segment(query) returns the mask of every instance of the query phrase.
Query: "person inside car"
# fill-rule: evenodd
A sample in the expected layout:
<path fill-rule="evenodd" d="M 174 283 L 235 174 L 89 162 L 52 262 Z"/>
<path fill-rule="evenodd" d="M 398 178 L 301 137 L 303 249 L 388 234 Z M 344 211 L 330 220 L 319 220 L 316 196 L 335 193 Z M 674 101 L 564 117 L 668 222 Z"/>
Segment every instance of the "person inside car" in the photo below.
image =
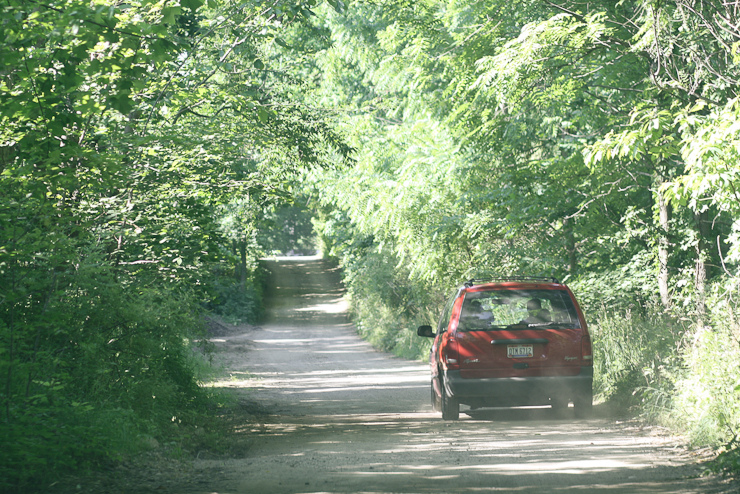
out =
<path fill-rule="evenodd" d="M 542 308 L 541 300 L 537 299 L 530 299 L 527 303 L 528 316 L 519 323 L 525 325 L 541 324 L 546 323 L 551 321 L 550 311 Z"/>
<path fill-rule="evenodd" d="M 465 305 L 461 319 L 462 324 L 461 329 L 470 331 L 479 330 L 484 330 L 489 328 L 494 318 L 492 312 L 485 310 L 480 303 L 473 303 Z"/>

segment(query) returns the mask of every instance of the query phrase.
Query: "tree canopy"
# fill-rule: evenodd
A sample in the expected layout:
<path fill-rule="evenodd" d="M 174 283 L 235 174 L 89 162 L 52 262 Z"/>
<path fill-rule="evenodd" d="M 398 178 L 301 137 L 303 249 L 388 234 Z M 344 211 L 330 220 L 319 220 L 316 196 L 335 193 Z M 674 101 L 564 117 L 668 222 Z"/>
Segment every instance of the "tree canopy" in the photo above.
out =
<path fill-rule="evenodd" d="M 0 241 L 0 349 L 2 449 L 8 453 L 0 466 L 0 486 L 25 491 L 59 472 L 116 457 L 124 447 L 138 447 L 123 436 L 160 434 L 170 420 L 188 414 L 189 403 L 202 399 L 191 342 L 201 335 L 203 308 L 223 306 L 236 296 L 240 305 L 253 304 L 245 318 L 258 313 L 254 259 L 259 255 L 253 232 L 262 210 L 288 197 L 298 170 L 340 165 L 349 150 L 324 113 L 294 99 L 306 84 L 294 66 L 279 57 L 280 33 L 309 17 L 314 2 L 149 1 L 120 2 L 67 0 L 27 1 L 9 0 L 0 5 Z M 242 288 L 230 289 L 228 280 L 235 276 Z"/>

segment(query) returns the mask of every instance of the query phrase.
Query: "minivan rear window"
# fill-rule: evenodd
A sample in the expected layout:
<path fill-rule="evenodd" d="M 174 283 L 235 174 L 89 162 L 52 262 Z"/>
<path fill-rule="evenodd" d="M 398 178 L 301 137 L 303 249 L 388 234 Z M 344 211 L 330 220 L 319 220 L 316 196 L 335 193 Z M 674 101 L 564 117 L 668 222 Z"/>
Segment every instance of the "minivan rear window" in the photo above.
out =
<path fill-rule="evenodd" d="M 480 331 L 502 329 L 527 329 L 580 328 L 578 314 L 568 293 L 564 290 L 498 289 L 466 293 L 458 326 L 458 331 Z"/>

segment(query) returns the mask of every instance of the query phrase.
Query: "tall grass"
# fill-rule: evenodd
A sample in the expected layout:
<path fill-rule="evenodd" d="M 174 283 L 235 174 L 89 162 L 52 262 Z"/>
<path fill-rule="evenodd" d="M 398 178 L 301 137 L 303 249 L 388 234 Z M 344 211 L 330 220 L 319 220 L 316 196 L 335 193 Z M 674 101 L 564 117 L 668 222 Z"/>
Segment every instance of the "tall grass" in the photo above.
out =
<path fill-rule="evenodd" d="M 676 370 L 680 366 L 678 353 L 686 328 L 685 324 L 655 309 L 647 309 L 637 313 L 631 310 L 615 312 L 602 307 L 595 316 L 595 322 L 590 325 L 594 346 L 594 390 L 601 398 L 619 406 L 629 407 L 642 404 L 645 394 L 651 394 L 654 400 L 652 406 L 659 404 L 658 396 L 670 394 Z"/>
<path fill-rule="evenodd" d="M 717 326 L 713 328 L 704 328 L 696 329 L 681 353 L 684 366 L 675 383 L 676 390 L 667 420 L 675 429 L 687 431 L 689 438 L 696 443 L 712 445 L 720 445 L 735 437 L 740 427 L 740 350 L 727 326 Z"/>
<path fill-rule="evenodd" d="M 719 284 L 713 287 L 713 292 L 708 301 L 709 312 L 706 316 L 707 324 L 695 326 L 684 344 L 681 354 L 683 369 L 675 384 L 676 391 L 666 421 L 676 430 L 686 431 L 688 438 L 696 444 L 715 446 L 725 453 L 719 457 L 719 466 L 736 472 L 740 471 L 740 450 L 738 446 L 740 427 L 740 315 L 733 293 L 738 288 L 735 280 L 727 280 L 731 283 L 729 291 Z"/>
<path fill-rule="evenodd" d="M 591 326 L 594 340 L 595 375 L 595 390 L 601 398 L 616 406 L 631 407 L 646 419 L 661 424 L 682 435 L 693 445 L 715 447 L 724 452 L 720 457 L 720 467 L 740 471 L 740 455 L 737 447 L 740 420 L 740 317 L 732 299 L 725 295 L 714 297 L 708 306 L 712 308 L 703 325 L 686 317 L 679 318 L 669 315 L 657 308 L 647 309 L 638 314 L 629 311 L 613 312 L 603 309 L 597 315 Z"/>

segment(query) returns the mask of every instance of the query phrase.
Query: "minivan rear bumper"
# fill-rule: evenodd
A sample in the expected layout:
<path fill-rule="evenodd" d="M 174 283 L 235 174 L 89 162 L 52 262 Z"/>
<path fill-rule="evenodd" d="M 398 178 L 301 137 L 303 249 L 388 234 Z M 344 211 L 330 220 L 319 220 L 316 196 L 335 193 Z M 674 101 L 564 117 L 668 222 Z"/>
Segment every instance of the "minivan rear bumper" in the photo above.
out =
<path fill-rule="evenodd" d="M 449 370 L 445 372 L 445 390 L 448 396 L 456 397 L 461 403 L 472 404 L 479 406 L 517 406 L 547 404 L 551 398 L 556 399 L 573 401 L 582 396 L 590 396 L 592 392 L 593 372 L 593 366 L 582 366 L 578 374 L 569 376 L 555 376 L 479 378 L 462 378 L 459 370 Z"/>

